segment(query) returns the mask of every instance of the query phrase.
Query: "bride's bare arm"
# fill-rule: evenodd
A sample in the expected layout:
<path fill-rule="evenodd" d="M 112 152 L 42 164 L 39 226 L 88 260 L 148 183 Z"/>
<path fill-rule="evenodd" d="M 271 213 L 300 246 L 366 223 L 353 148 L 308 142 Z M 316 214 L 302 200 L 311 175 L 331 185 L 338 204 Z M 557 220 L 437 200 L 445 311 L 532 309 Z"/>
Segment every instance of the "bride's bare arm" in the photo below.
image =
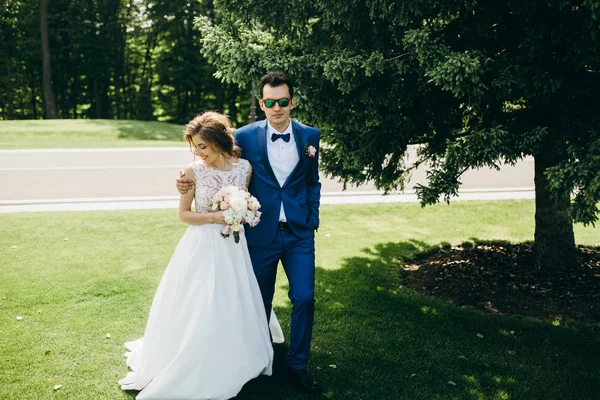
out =
<path fill-rule="evenodd" d="M 191 190 L 180 195 L 179 210 L 179 217 L 180 221 L 186 224 L 193 225 L 216 224 L 224 224 L 223 212 L 221 211 L 210 213 L 199 213 L 191 210 L 192 202 L 194 198 L 195 191 Z M 193 177 L 194 173 L 191 167 L 185 169 L 185 175 L 189 177 Z"/>
<path fill-rule="evenodd" d="M 189 168 L 184 170 L 184 169 L 180 170 L 180 178 L 176 179 L 176 183 L 177 189 L 180 194 L 184 194 L 190 191 L 193 193 L 195 188 L 195 184 L 194 175 L 188 175 L 187 171 Z"/>

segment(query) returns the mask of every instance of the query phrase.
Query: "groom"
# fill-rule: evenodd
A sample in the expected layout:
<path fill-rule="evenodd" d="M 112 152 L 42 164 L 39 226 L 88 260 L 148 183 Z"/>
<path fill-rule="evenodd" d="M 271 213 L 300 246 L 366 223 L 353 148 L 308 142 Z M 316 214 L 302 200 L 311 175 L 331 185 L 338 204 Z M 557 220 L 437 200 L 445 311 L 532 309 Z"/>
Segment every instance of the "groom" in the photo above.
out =
<path fill-rule="evenodd" d="M 288 294 L 292 304 L 290 347 L 287 355 L 288 371 L 291 380 L 300 390 L 310 393 L 320 393 L 320 388 L 312 379 L 306 368 L 309 356 L 314 314 L 315 246 L 314 233 L 319 224 L 320 185 L 318 171 L 319 130 L 290 120 L 290 114 L 295 102 L 293 96 L 294 89 L 291 79 L 282 72 L 271 72 L 262 77 L 259 82 L 260 97 L 259 104 L 268 119 L 238 128 L 235 134 L 237 144 L 242 150 L 242 157 L 249 161 L 253 170 L 249 190 L 261 202 L 262 220 L 256 227 L 245 230 L 253 267 L 261 292 L 267 316 L 270 316 L 278 263 L 281 262 L 288 279 L 290 288 Z M 179 179 L 178 189 L 191 189 L 190 180 Z"/>

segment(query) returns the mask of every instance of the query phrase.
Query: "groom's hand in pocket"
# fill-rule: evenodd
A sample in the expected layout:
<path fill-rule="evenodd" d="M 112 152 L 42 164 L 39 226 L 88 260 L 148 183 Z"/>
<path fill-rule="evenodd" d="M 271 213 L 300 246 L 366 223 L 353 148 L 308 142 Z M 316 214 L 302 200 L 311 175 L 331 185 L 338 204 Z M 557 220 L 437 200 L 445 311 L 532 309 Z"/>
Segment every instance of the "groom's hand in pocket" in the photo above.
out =
<path fill-rule="evenodd" d="M 307 225 L 313 230 L 318 231 L 319 224 L 319 220 L 318 219 L 315 215 L 311 214 L 308 218 L 308 222 Z"/>
<path fill-rule="evenodd" d="M 176 179 L 176 183 L 177 189 L 180 194 L 185 194 L 189 191 L 193 189 L 195 185 L 195 181 L 192 179 L 187 178 L 185 175 L 185 170 L 181 169 L 179 175 L 180 173 L 180 178 Z"/>

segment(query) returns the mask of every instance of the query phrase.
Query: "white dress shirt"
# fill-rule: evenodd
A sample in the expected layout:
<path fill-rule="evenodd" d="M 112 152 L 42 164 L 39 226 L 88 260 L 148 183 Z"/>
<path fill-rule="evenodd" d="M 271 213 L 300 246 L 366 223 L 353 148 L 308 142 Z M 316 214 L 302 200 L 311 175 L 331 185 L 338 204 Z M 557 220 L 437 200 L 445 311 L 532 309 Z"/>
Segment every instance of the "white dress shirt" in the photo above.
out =
<path fill-rule="evenodd" d="M 284 132 L 280 132 L 275 129 L 267 122 L 267 147 L 269 162 L 281 188 L 299 161 L 299 156 L 297 150 L 296 144 L 292 129 L 292 124 L 291 121 Z M 282 139 L 277 139 L 274 143 L 271 138 L 273 133 L 282 134 L 290 133 L 290 138 L 289 142 L 286 142 Z M 285 214 L 283 203 L 281 204 L 279 221 L 287 221 Z"/>

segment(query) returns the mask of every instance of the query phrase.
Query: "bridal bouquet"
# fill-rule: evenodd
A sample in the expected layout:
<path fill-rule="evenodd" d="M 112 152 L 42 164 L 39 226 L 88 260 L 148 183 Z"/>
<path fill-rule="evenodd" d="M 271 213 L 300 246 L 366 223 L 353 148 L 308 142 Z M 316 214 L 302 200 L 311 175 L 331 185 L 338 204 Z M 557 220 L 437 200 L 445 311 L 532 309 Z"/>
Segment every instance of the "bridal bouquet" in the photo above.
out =
<path fill-rule="evenodd" d="M 223 188 L 212 197 L 213 203 L 212 209 L 215 211 L 222 210 L 225 221 L 225 225 L 221 231 L 221 235 L 225 238 L 233 234 L 236 243 L 239 243 L 239 233 L 243 225 L 247 223 L 251 227 L 256 226 L 260 221 L 261 212 L 259 211 L 260 205 L 259 201 L 246 190 L 244 188 L 233 186 Z"/>

